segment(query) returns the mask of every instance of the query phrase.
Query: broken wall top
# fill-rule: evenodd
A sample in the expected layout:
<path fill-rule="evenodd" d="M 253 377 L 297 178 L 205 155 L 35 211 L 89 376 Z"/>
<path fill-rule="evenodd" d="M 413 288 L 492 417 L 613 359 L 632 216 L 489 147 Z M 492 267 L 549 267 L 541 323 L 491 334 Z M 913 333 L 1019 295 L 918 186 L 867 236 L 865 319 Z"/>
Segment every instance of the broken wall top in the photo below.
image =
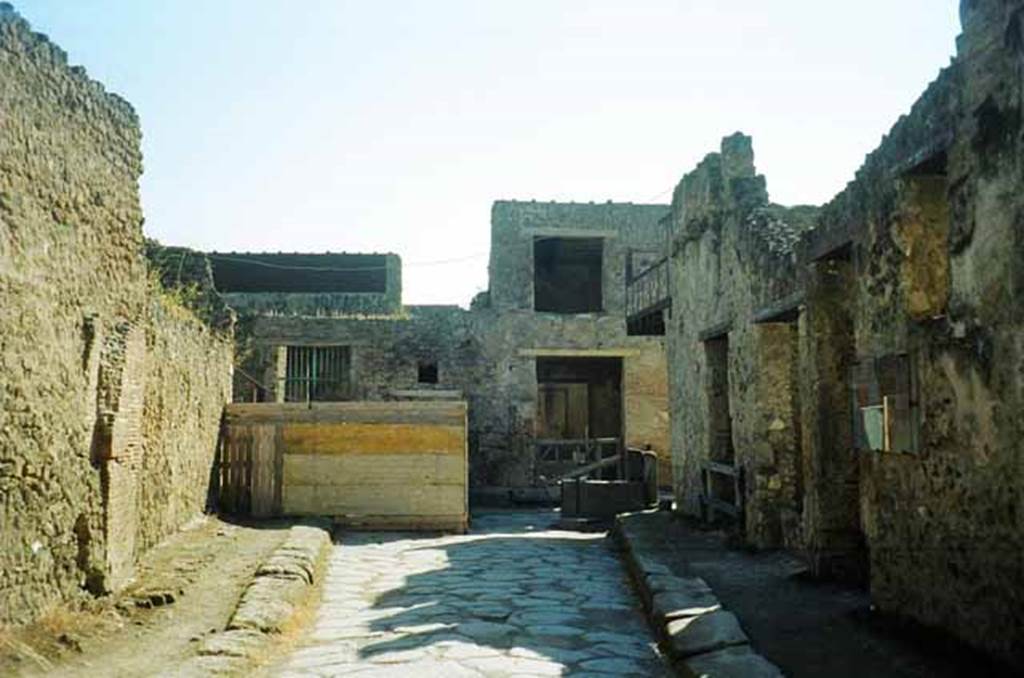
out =
<path fill-rule="evenodd" d="M 133 107 L 124 99 L 116 94 L 108 92 L 101 83 L 90 78 L 83 66 L 69 66 L 67 53 L 49 39 L 47 35 L 33 31 L 28 21 L 21 17 L 9 2 L 0 2 L 0 50 L 42 62 L 48 62 L 52 67 L 64 70 L 89 92 L 88 97 L 102 100 L 100 107 L 120 125 L 138 128 L 139 121 Z M 87 106 L 84 96 L 80 94 L 74 103 L 80 106 Z"/>

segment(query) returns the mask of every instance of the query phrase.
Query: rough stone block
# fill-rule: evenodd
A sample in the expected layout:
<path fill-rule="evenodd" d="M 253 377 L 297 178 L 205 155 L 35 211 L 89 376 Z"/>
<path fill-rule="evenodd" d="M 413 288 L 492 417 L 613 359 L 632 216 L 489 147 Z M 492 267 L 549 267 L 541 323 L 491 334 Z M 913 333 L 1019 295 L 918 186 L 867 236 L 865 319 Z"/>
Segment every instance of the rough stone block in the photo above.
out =
<path fill-rule="evenodd" d="M 646 556 L 634 554 L 633 561 L 638 571 L 638 575 L 645 578 L 652 575 L 662 575 L 669 576 L 672 574 L 668 567 Z"/>
<path fill-rule="evenodd" d="M 737 646 L 698 655 L 679 663 L 677 667 L 680 674 L 688 678 L 781 678 L 783 675 L 780 669 L 747 646 Z"/>
<path fill-rule="evenodd" d="M 695 617 L 721 610 L 721 606 L 717 598 L 710 593 L 698 593 L 694 594 L 677 591 L 664 591 L 653 596 L 652 607 L 652 612 L 656 620 L 662 623 L 673 620 L 688 617 Z"/>
<path fill-rule="evenodd" d="M 680 577 L 672 575 L 668 575 L 654 574 L 646 578 L 646 586 L 652 595 L 666 591 L 679 592 L 693 594 L 710 593 L 711 589 L 703 579 L 698 577 Z"/>
<path fill-rule="evenodd" d="M 198 650 L 198 655 L 209 656 L 248 657 L 253 656 L 264 640 L 264 635 L 258 631 L 246 629 L 238 629 L 212 635 L 204 640 Z"/>
<path fill-rule="evenodd" d="M 710 652 L 730 646 L 748 644 L 748 638 L 742 630 L 736 617 L 732 613 L 722 610 L 718 610 L 702 615 L 677 619 L 669 622 L 666 628 L 671 651 L 676 658 L 685 658 L 698 654 Z"/>

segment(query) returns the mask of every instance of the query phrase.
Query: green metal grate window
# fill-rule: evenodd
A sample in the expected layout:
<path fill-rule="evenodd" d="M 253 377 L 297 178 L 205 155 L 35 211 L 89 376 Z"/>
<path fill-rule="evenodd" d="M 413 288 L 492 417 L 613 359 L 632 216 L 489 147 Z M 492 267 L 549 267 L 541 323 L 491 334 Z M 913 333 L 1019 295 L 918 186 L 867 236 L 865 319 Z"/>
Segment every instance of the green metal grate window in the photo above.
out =
<path fill-rule="evenodd" d="M 351 355 L 349 346 L 288 346 L 287 351 L 285 388 L 285 398 L 286 402 L 333 401 L 347 400 L 351 398 Z"/>

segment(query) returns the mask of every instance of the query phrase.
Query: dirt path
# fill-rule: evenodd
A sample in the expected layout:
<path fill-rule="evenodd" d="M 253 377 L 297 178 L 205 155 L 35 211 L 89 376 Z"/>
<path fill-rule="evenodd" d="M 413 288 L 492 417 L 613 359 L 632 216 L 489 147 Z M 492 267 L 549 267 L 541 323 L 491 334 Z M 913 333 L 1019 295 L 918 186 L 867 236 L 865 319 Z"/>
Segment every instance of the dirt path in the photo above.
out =
<path fill-rule="evenodd" d="M 136 582 L 116 598 L 95 606 L 89 615 L 68 612 L 65 618 L 73 621 L 69 630 L 62 630 L 57 622 L 49 621 L 44 630 L 35 632 L 34 640 L 43 659 L 53 663 L 49 666 L 28 657 L 0 656 L 0 675 L 95 676 L 149 676 L 169 669 L 191 656 L 198 641 L 211 632 L 223 629 L 258 564 L 286 536 L 288 525 L 275 523 L 255 527 L 230 524 L 212 517 L 176 535 L 147 554 L 139 567 Z M 53 636 L 46 643 L 45 632 Z M 58 647 L 65 650 L 55 656 Z"/>

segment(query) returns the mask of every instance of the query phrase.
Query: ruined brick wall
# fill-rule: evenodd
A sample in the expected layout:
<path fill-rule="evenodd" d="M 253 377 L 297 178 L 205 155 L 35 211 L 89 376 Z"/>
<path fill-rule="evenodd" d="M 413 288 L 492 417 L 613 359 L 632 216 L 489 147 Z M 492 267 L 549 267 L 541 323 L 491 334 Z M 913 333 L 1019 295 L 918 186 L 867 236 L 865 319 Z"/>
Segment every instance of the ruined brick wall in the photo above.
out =
<path fill-rule="evenodd" d="M 794 382 L 798 324 L 794 321 L 756 322 L 758 313 L 793 298 L 798 290 L 793 245 L 815 211 L 809 208 L 784 208 L 769 203 L 764 178 L 756 174 L 750 137 L 737 134 L 723 140 L 721 152 L 711 154 L 681 180 L 674 194 L 671 222 L 672 312 L 666 329 L 669 351 L 673 455 L 675 493 L 682 510 L 693 515 L 700 514 L 701 470 L 705 461 L 725 461 L 721 438 L 712 431 L 712 410 L 721 406 L 710 402 L 711 370 L 705 340 L 728 337 L 727 373 L 733 464 L 742 469 L 746 483 L 744 532 L 748 543 L 765 548 L 782 544 L 784 516 L 792 533 L 800 528 L 792 525 L 800 511 L 799 434 L 795 413 L 799 401 Z"/>
<path fill-rule="evenodd" d="M 1024 1 L 976 0 L 961 5 L 964 31 L 958 42 L 958 57 L 872 154 L 849 188 L 826 208 L 821 233 L 807 243 L 811 250 L 823 251 L 844 232 L 852 243 L 853 289 L 848 299 L 856 359 L 865 360 L 905 353 L 917 373 L 921 417 L 918 449 L 909 454 L 857 451 L 860 519 L 869 554 L 872 597 L 879 607 L 945 629 L 1020 666 L 1024 661 L 1023 570 L 1019 554 L 1024 553 L 1024 455 L 1022 422 L 1024 378 L 1024 264 L 1024 129 L 1021 125 L 1024 79 Z"/>
<path fill-rule="evenodd" d="M 164 409 L 189 431 L 191 422 L 217 422 L 223 398 L 201 398 L 210 410 L 190 407 L 174 410 L 168 404 L 191 396 L 180 393 L 170 360 L 186 363 L 198 388 L 206 371 L 230 370 L 230 358 L 222 352 L 202 360 L 165 350 L 162 336 L 195 333 L 194 325 L 173 327 L 151 313 L 137 183 L 142 169 L 138 120 L 129 105 L 87 78 L 82 68 L 68 66 L 64 52 L 29 27 L 6 3 L 0 3 L 0 308 L 0 505 L 0 621 L 26 621 L 50 604 L 87 590 L 101 593 L 127 581 L 140 551 L 178 524 L 179 492 L 195 493 L 196 488 L 174 485 L 176 478 L 146 473 L 147 451 L 171 446 L 172 431 L 148 430 L 143 417 Z M 157 486 L 166 488 L 167 503 L 159 505 L 145 497 Z M 196 348 L 186 336 L 173 339 L 182 352 Z M 184 443 L 203 447 L 205 439 Z"/>

